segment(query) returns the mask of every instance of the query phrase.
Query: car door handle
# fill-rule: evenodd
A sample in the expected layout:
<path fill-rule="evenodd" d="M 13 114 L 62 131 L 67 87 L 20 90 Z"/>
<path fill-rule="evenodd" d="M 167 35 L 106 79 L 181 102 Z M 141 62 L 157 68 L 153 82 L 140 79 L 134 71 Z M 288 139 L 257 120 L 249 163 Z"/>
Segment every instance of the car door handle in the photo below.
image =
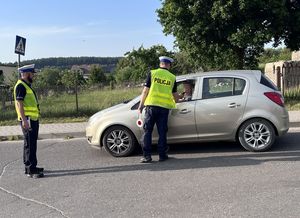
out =
<path fill-rule="evenodd" d="M 179 113 L 182 114 L 186 114 L 192 111 L 187 109 L 182 109 L 182 111 L 181 109 Z"/>
<path fill-rule="evenodd" d="M 242 106 L 240 104 L 232 103 L 231 103 L 227 106 L 230 108 L 236 108 Z"/>

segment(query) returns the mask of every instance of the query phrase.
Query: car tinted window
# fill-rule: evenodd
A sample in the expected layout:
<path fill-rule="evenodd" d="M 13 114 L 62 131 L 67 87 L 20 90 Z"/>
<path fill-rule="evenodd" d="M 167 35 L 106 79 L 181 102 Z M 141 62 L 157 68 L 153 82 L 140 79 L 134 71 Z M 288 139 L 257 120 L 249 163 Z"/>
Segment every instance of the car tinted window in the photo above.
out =
<path fill-rule="evenodd" d="M 262 73 L 260 82 L 263 86 L 264 85 L 274 90 L 278 91 L 278 89 L 273 82 L 266 77 L 265 77 Z"/>
<path fill-rule="evenodd" d="M 235 78 L 234 81 L 234 95 L 241 95 L 243 93 L 246 83 L 246 81 L 242 79 L 238 78 Z"/>
<path fill-rule="evenodd" d="M 225 97 L 227 96 L 240 95 L 242 94 L 246 84 L 246 81 L 242 79 L 237 78 L 221 77 L 215 77 L 213 78 L 204 78 L 203 85 L 203 97 L 204 99 L 211 98 Z"/>

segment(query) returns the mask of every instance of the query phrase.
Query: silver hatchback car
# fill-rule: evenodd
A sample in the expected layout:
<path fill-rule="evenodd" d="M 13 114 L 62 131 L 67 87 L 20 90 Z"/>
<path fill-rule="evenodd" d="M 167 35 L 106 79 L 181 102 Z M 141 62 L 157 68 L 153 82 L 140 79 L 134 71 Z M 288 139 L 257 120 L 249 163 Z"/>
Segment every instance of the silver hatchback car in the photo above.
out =
<path fill-rule="evenodd" d="M 247 151 L 264 151 L 270 148 L 274 143 L 276 136 L 282 136 L 289 130 L 289 118 L 288 113 L 284 105 L 284 100 L 280 92 L 274 84 L 259 71 L 254 71 L 236 70 L 234 71 L 222 71 L 198 73 L 179 76 L 176 78 L 179 92 L 183 83 L 187 81 L 193 84 L 193 92 L 191 100 L 181 102 L 176 104 L 177 109 L 170 110 L 168 128 L 168 144 L 179 143 L 218 141 L 238 141 Z M 112 155 L 116 157 L 129 156 L 138 145 L 141 139 L 143 133 L 143 129 L 137 125 L 138 114 L 137 110 L 140 100 L 140 96 L 130 101 L 122 103 L 98 112 L 89 119 L 86 129 L 86 136 L 89 143 L 95 146 L 104 146 L 107 151 Z M 157 143 L 158 135 L 156 130 L 153 131 L 153 142 Z"/>

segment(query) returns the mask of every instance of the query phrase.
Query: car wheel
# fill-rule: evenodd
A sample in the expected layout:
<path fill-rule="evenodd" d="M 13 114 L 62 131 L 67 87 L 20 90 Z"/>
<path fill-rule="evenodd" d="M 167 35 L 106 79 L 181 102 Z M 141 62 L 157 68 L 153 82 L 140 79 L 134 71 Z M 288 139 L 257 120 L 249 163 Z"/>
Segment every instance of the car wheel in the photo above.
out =
<path fill-rule="evenodd" d="M 130 155 L 134 150 L 136 146 L 136 140 L 132 132 L 127 128 L 123 126 L 112 126 L 105 131 L 102 142 L 105 148 L 112 156 L 119 157 L 124 157 Z"/>
<path fill-rule="evenodd" d="M 275 141 L 275 137 L 276 137 L 274 128 L 273 127 L 268 121 L 261 119 L 256 118 L 258 119 L 253 119 L 249 120 L 242 124 L 242 126 L 240 127 L 238 135 L 240 144 L 247 150 L 250 151 L 264 151 L 268 149 L 272 146 Z"/>

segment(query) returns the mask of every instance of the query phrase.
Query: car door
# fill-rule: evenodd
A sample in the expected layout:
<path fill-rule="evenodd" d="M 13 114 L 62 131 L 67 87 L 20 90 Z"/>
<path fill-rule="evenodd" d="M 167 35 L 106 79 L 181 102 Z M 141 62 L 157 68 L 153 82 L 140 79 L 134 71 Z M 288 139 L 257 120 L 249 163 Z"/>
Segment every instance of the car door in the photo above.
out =
<path fill-rule="evenodd" d="M 177 90 L 179 94 L 183 91 L 184 83 L 188 81 L 192 86 L 192 95 L 191 99 L 187 100 L 183 100 L 176 104 L 176 109 L 172 109 L 169 113 L 168 126 L 168 131 L 167 135 L 169 143 L 184 142 L 196 141 L 198 137 L 196 128 L 195 115 L 195 107 L 196 103 L 194 100 L 197 93 L 195 91 L 199 85 L 198 85 L 194 79 L 183 79 L 177 83 Z M 158 137 L 156 126 L 153 133 L 153 141 L 157 141 Z"/>
<path fill-rule="evenodd" d="M 168 130 L 168 142 L 172 143 L 179 142 L 188 142 L 197 140 L 197 135 L 195 119 L 195 109 L 196 101 L 188 101 L 184 102 L 178 103 L 176 105 L 177 108 L 171 110 L 169 115 Z"/>
<path fill-rule="evenodd" d="M 211 140 L 222 139 L 234 139 L 234 134 L 243 116 L 246 103 L 249 83 L 246 78 L 240 78 L 225 76 L 216 76 L 212 77 L 209 76 L 201 78 L 201 85 L 199 89 L 201 97 L 201 100 L 196 101 L 195 109 L 196 113 L 195 118 L 199 139 Z"/>

